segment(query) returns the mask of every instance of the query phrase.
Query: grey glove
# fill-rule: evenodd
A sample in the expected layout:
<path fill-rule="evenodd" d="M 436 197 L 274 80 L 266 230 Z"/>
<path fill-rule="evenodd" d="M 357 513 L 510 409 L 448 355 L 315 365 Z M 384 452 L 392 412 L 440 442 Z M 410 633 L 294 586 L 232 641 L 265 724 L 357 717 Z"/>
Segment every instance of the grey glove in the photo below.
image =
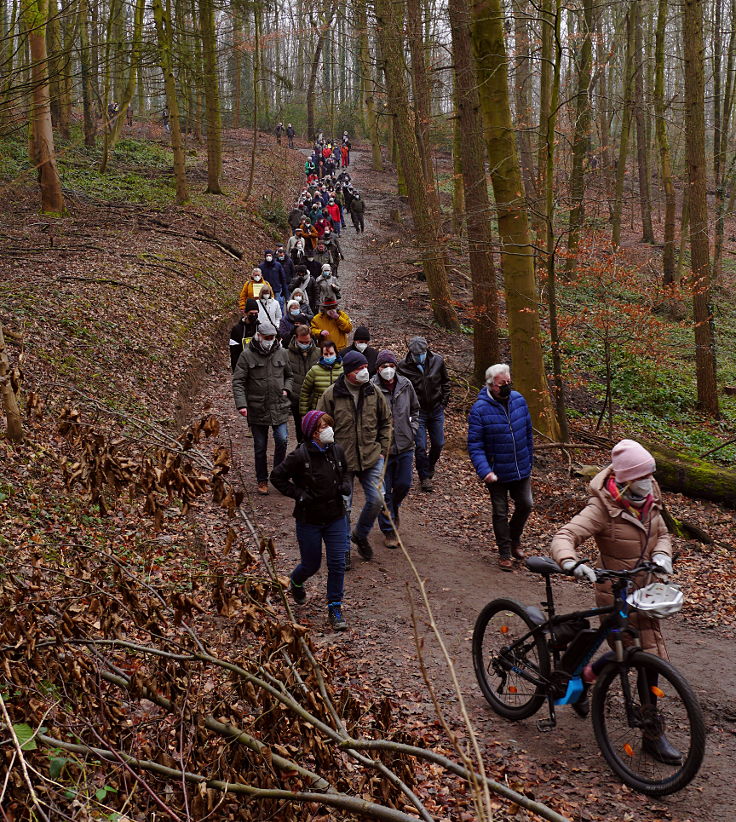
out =
<path fill-rule="evenodd" d="M 594 569 L 584 563 L 578 564 L 576 566 L 576 560 L 568 559 L 561 564 L 564 571 L 569 572 L 572 570 L 576 578 L 582 581 L 588 581 L 592 583 L 596 582 L 596 575 Z"/>
<path fill-rule="evenodd" d="M 652 562 L 654 563 L 662 569 L 661 571 L 654 571 L 655 575 L 665 582 L 667 581 L 669 577 L 673 572 L 673 566 L 671 557 L 664 553 L 655 553 L 652 557 Z"/>

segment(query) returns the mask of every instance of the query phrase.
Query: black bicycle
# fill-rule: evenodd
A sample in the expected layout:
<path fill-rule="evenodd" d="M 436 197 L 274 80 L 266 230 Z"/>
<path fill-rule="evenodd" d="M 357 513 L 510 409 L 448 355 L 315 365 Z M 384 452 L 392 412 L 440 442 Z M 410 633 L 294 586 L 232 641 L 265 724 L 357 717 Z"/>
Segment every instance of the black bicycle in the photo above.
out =
<path fill-rule="evenodd" d="M 526 560 L 527 569 L 544 576 L 546 587 L 545 615 L 540 608 L 504 598 L 491 601 L 481 612 L 475 624 L 472 649 L 475 672 L 483 694 L 495 712 L 509 720 L 521 720 L 534 715 L 547 701 L 550 718 L 538 721 L 539 730 L 550 730 L 556 726 L 555 706 L 578 703 L 587 699 L 587 689 L 581 673 L 607 638 L 615 651 L 598 675 L 592 690 L 591 713 L 596 742 L 612 770 L 630 787 L 647 795 L 662 796 L 681 790 L 695 777 L 702 763 L 705 745 L 705 726 L 699 702 L 684 677 L 669 663 L 640 649 L 637 630 L 629 623 L 629 615 L 634 609 L 660 618 L 680 609 L 682 597 L 677 588 L 659 583 L 635 590 L 633 578 L 643 572 L 651 573 L 659 567 L 648 561 L 627 571 L 596 570 L 597 582 L 610 581 L 614 605 L 559 615 L 555 613 L 551 575 L 566 573 L 548 557 L 531 557 Z M 604 617 L 599 628 L 591 628 L 589 617 Z M 624 644 L 625 634 L 632 640 Z"/>

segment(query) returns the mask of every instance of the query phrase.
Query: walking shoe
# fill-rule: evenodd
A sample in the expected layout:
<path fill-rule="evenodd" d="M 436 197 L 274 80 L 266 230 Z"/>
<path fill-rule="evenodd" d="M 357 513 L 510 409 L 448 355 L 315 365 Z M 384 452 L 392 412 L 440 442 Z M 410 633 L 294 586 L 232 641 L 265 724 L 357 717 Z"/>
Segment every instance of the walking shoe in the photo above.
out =
<path fill-rule="evenodd" d="M 307 594 L 303 584 L 301 585 L 296 584 L 291 578 L 290 583 L 289 591 L 297 605 L 301 605 L 305 603 L 307 598 Z"/>
<path fill-rule="evenodd" d="M 348 551 L 345 555 L 345 562 L 344 569 L 346 572 L 351 570 L 352 566 L 351 559 L 351 555 Z"/>
<path fill-rule="evenodd" d="M 429 493 L 433 492 L 433 484 L 431 478 L 426 477 L 421 480 L 420 486 L 422 491 Z"/>
<path fill-rule="evenodd" d="M 642 742 L 642 749 L 653 758 L 667 765 L 681 765 L 683 760 L 681 752 L 672 745 L 664 734 L 662 734 L 653 740 L 644 735 Z"/>
<path fill-rule="evenodd" d="M 384 543 L 386 548 L 393 549 L 397 549 L 399 546 L 398 536 L 394 531 L 384 534 Z"/>
<path fill-rule="evenodd" d="M 372 559 L 373 555 L 373 550 L 367 538 L 358 536 L 354 530 L 351 535 L 351 541 L 356 544 L 358 552 L 364 560 L 368 561 Z"/>
<path fill-rule="evenodd" d="M 268 482 L 259 482 L 257 486 L 258 493 L 261 495 L 268 495 L 269 493 Z"/>
<path fill-rule="evenodd" d="M 508 557 L 502 557 L 504 556 L 498 558 L 498 565 L 501 570 L 507 572 L 512 572 L 513 568 L 512 560 Z"/>
<path fill-rule="evenodd" d="M 585 683 L 581 694 L 577 701 L 571 705 L 573 709 L 579 717 L 585 719 L 589 716 L 590 710 L 590 699 L 589 695 L 590 685 Z"/>
<path fill-rule="evenodd" d="M 511 553 L 514 559 L 521 561 L 525 559 L 526 555 L 524 551 L 519 544 L 513 546 L 512 544 Z"/>
<path fill-rule="evenodd" d="M 347 629 L 347 624 L 342 615 L 342 608 L 341 603 L 337 602 L 329 603 L 328 608 L 328 614 L 330 625 L 334 631 L 342 631 Z"/>

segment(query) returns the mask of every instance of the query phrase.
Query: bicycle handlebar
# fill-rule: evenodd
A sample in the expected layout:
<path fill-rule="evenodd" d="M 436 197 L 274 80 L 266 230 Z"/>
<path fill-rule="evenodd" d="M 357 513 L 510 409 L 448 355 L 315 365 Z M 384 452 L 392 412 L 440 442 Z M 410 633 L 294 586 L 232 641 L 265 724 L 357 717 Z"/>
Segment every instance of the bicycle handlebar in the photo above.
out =
<path fill-rule="evenodd" d="M 599 568 L 593 569 L 596 575 L 596 581 L 600 582 L 611 579 L 629 579 L 642 572 L 648 572 L 653 573 L 658 571 L 663 572 L 663 568 L 656 563 L 649 561 L 644 561 L 634 568 L 630 569 L 615 570 Z M 582 564 L 586 564 L 585 560 L 581 560 L 568 570 L 568 575 L 573 575 L 574 569 Z"/>

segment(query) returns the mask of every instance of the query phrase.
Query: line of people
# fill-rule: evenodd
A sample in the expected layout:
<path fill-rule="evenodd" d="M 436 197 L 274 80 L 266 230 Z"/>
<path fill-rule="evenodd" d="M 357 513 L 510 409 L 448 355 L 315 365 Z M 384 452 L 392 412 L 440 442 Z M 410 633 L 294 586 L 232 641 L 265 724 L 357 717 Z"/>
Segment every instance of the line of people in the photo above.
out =
<path fill-rule="evenodd" d="M 231 330 L 230 347 L 234 403 L 239 414 L 246 419 L 252 434 L 258 493 L 268 495 L 270 482 L 282 493 L 293 498 L 300 562 L 291 574 L 290 593 L 297 604 L 306 601 L 305 581 L 320 569 L 323 541 L 326 555 L 328 616 L 333 629 L 342 630 L 347 626 L 342 611 L 344 573 L 351 568 L 351 544 L 366 562 L 374 556 L 369 536 L 377 521 L 387 548 L 397 548 L 401 503 L 410 491 L 415 463 L 423 492 L 432 492 L 434 472 L 444 444 L 444 410 L 450 399 L 450 379 L 442 356 L 430 350 L 424 337 L 412 337 L 405 356 L 373 346 L 369 328 L 362 324 L 353 329 L 352 320 L 339 304 L 343 291 L 330 266 L 315 279 L 307 264 L 294 265 L 294 277 L 288 281 L 286 247 L 280 246 L 253 270 L 240 295 L 241 321 Z M 351 529 L 354 481 L 360 482 L 366 501 Z M 298 447 L 288 454 L 288 417 L 293 419 Z M 273 467 L 269 476 L 267 454 L 269 427 L 274 440 Z M 282 313 L 280 295 L 286 310 Z"/>

